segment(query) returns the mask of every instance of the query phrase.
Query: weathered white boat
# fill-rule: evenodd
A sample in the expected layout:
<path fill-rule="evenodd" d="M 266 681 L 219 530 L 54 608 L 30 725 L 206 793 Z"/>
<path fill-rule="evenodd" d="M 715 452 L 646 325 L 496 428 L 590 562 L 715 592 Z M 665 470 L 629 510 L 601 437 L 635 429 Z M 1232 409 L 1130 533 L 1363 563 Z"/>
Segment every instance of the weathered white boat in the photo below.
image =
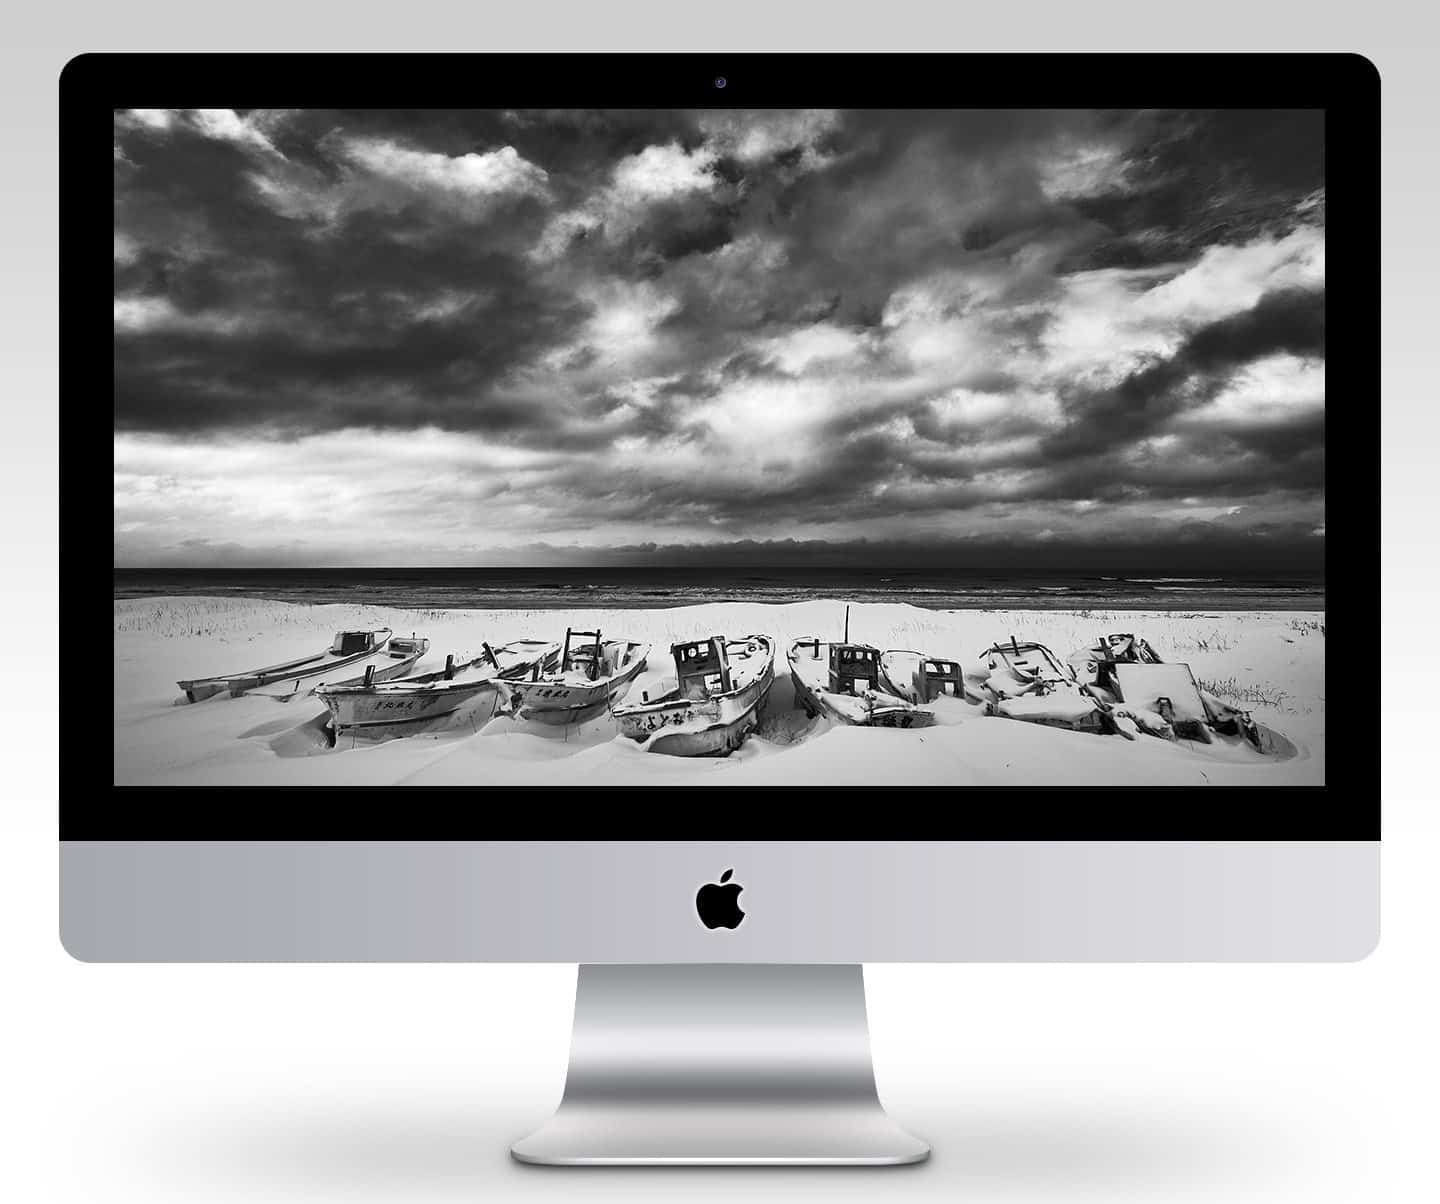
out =
<path fill-rule="evenodd" d="M 964 698 L 964 681 L 961 666 L 955 661 L 914 651 L 897 649 L 885 651 L 880 657 L 881 684 L 889 692 L 916 704 L 927 704 L 940 697 Z"/>
<path fill-rule="evenodd" d="M 378 630 L 337 632 L 330 648 L 322 652 L 263 668 L 176 682 L 189 702 L 193 703 L 226 691 L 235 697 L 267 684 L 318 677 L 359 662 L 382 650 L 391 635 L 391 629 L 383 628 Z"/>
<path fill-rule="evenodd" d="M 934 713 L 880 687 L 880 651 L 872 646 L 846 642 L 827 643 L 814 636 L 795 640 L 789 649 L 788 660 L 797 696 L 808 715 L 824 714 L 844 723 L 863 726 L 924 727 L 934 723 Z"/>
<path fill-rule="evenodd" d="M 1083 689 L 1104 705 L 1131 714 L 1144 731 L 1168 738 L 1184 738 L 1210 742 L 1210 731 L 1242 736 L 1256 749 L 1265 751 L 1264 735 L 1249 713 L 1226 702 L 1199 686 L 1187 664 L 1165 662 L 1147 641 L 1131 633 L 1116 633 L 1100 637 L 1092 646 L 1074 652 L 1068 661 Z"/>
<path fill-rule="evenodd" d="M 317 693 L 320 688 L 376 684 L 406 677 L 429 649 L 429 641 L 412 635 L 411 637 L 393 637 L 372 655 L 344 668 L 345 677 L 338 680 L 324 680 L 288 678 L 247 691 L 252 694 L 261 694 L 282 701 Z"/>
<path fill-rule="evenodd" d="M 1064 666 L 1046 646 L 1012 637 L 1008 642 L 995 644 L 981 653 L 984 669 L 967 683 L 967 693 L 985 705 L 987 714 L 1050 726 L 1102 734 L 1114 732 L 1133 738 L 1136 726 L 1128 718 L 1111 715 L 1109 709 L 1081 689 L 1071 670 Z"/>
<path fill-rule="evenodd" d="M 647 751 L 683 756 L 726 755 L 739 746 L 760 721 L 774 678 L 775 643 L 772 636 L 753 635 L 734 640 L 718 636 L 671 645 L 678 680 L 676 689 L 656 698 L 613 708 L 623 736 L 643 743 Z"/>
<path fill-rule="evenodd" d="M 330 726 L 336 737 L 386 739 L 410 735 L 441 725 L 462 708 L 488 694 L 472 717 L 488 719 L 507 702 L 504 682 L 556 664 L 561 648 L 556 642 L 522 640 L 494 649 L 484 644 L 481 656 L 457 664 L 455 656 L 448 656 L 445 669 L 399 681 L 323 684 L 314 691 L 330 711 Z"/>
<path fill-rule="evenodd" d="M 602 640 L 600 632 L 567 629 L 558 667 L 552 673 L 536 668 L 529 679 L 507 682 L 512 713 L 519 718 L 547 724 L 567 724 L 581 722 L 597 716 L 626 694 L 637 675 L 644 669 L 650 646 L 640 642 L 621 640 Z"/>

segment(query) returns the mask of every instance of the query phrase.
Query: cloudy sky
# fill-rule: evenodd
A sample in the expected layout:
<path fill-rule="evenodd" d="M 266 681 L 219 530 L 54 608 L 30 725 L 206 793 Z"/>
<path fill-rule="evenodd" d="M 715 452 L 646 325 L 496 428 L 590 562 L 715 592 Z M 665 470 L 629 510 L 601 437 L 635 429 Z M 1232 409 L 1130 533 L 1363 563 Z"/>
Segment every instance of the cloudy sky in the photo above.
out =
<path fill-rule="evenodd" d="M 1056 563 L 1137 556 L 1159 566 L 1212 558 L 1278 566 L 1318 564 L 1324 548 L 1324 195 L 1322 115 L 1304 112 L 364 111 L 126 110 L 114 123 L 115 564 L 122 565 L 564 564 L 784 557 L 865 555 L 893 563 L 934 555 Z"/>

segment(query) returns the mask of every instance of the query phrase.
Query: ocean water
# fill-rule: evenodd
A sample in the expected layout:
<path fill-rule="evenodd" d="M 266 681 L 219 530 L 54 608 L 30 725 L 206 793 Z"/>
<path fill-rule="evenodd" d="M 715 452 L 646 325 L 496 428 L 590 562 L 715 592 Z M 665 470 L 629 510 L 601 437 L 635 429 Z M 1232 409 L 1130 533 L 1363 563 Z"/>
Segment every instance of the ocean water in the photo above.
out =
<path fill-rule="evenodd" d="M 395 607 L 501 609 L 655 608 L 726 601 L 784 603 L 829 598 L 860 602 L 903 602 L 932 609 L 1058 609 L 1206 611 L 1225 610 L 1325 610 L 1324 580 L 1321 575 L 1208 575 L 1112 573 L 931 568 L 694 568 L 630 567 L 622 568 L 362 568 L 286 569 L 114 569 L 115 599 L 181 595 L 239 596 L 313 603 L 357 603 Z"/>

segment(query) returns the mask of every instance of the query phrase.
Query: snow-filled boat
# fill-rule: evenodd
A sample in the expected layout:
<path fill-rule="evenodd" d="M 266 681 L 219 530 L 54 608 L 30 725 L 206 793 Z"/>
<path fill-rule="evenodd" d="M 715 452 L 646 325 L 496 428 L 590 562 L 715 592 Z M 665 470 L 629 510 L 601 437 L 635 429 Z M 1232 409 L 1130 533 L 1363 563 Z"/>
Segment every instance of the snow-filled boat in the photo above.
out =
<path fill-rule="evenodd" d="M 287 678 L 254 688 L 246 693 L 265 695 L 283 701 L 317 693 L 321 688 L 376 684 L 406 677 L 429 649 L 429 640 L 412 635 L 411 637 L 394 637 L 370 656 L 345 667 L 344 677 L 339 679 Z"/>
<path fill-rule="evenodd" d="M 966 679 L 966 693 L 984 704 L 988 714 L 1050 726 L 1099 733 L 1117 732 L 1133 738 L 1134 732 L 1129 721 L 1117 722 L 1105 705 L 1080 688 L 1070 668 L 1062 664 L 1050 649 L 1036 642 L 1018 641 L 1014 636 L 1007 642 L 994 644 L 979 655 L 984 668 Z"/>
<path fill-rule="evenodd" d="M 642 743 L 647 751 L 683 756 L 725 755 L 737 748 L 760 721 L 774 678 L 775 643 L 772 636 L 753 635 L 731 640 L 718 636 L 671 645 L 678 685 L 662 696 L 613 708 L 622 735 Z"/>
<path fill-rule="evenodd" d="M 905 728 L 929 726 L 934 722 L 934 714 L 905 698 L 882 689 L 880 685 L 880 651 L 869 645 L 846 642 L 825 642 L 816 637 L 806 637 L 793 642 L 787 656 L 797 696 L 808 715 L 824 714 L 846 724 Z"/>
<path fill-rule="evenodd" d="M 325 651 L 262 668 L 176 682 L 190 703 L 194 703 L 226 691 L 235 697 L 266 684 L 319 677 L 366 659 L 383 649 L 391 634 L 391 628 L 337 632 L 330 647 Z"/>
<path fill-rule="evenodd" d="M 603 640 L 599 630 L 587 631 L 567 629 L 558 666 L 552 671 L 535 668 L 528 679 L 507 682 L 510 708 L 515 717 L 545 724 L 572 724 L 594 718 L 625 696 L 636 676 L 644 669 L 650 646 L 642 642 L 623 640 Z"/>
<path fill-rule="evenodd" d="M 924 705 L 944 696 L 956 698 L 964 698 L 964 682 L 961 666 L 956 661 L 915 651 L 895 649 L 886 651 L 880 655 L 881 682 L 885 689 L 911 702 Z"/>
<path fill-rule="evenodd" d="M 1098 638 L 1095 643 L 1072 654 L 1068 661 L 1081 687 L 1106 705 L 1129 712 L 1146 732 L 1160 736 L 1210 741 L 1210 731 L 1242 736 L 1255 748 L 1262 749 L 1264 742 L 1260 729 L 1247 712 L 1233 706 L 1199 686 L 1187 664 L 1165 662 L 1147 641 L 1131 633 L 1114 633 Z"/>
<path fill-rule="evenodd" d="M 442 725 L 464 707 L 472 705 L 473 717 L 488 719 L 507 702 L 504 682 L 556 665 L 561 647 L 556 642 L 521 640 L 492 650 L 486 643 L 479 657 L 457 662 L 455 655 L 447 656 L 445 669 L 398 681 L 324 684 L 314 690 L 330 711 L 330 725 L 336 737 L 387 739 L 414 734 Z"/>

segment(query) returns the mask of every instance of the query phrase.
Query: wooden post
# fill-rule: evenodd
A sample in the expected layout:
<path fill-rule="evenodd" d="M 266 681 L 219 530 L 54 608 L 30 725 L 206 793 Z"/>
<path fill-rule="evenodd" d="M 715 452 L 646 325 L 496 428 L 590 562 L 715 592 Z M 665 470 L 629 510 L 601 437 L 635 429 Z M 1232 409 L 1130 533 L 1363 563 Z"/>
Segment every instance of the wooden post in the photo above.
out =
<path fill-rule="evenodd" d="M 845 613 L 844 636 L 842 642 L 847 643 L 849 642 L 848 635 L 848 630 L 850 607 L 847 603 Z"/>
<path fill-rule="evenodd" d="M 494 667 L 499 671 L 501 668 L 496 655 L 487 642 L 482 641 L 482 648 Z"/>
<path fill-rule="evenodd" d="M 449 680 L 453 679 L 455 670 L 454 665 L 454 658 L 453 654 L 447 654 L 444 672 L 445 679 Z"/>
<path fill-rule="evenodd" d="M 561 665 L 561 674 L 565 673 L 568 669 L 569 665 L 570 647 L 571 633 L 572 629 L 567 627 L 564 641 Z"/>

